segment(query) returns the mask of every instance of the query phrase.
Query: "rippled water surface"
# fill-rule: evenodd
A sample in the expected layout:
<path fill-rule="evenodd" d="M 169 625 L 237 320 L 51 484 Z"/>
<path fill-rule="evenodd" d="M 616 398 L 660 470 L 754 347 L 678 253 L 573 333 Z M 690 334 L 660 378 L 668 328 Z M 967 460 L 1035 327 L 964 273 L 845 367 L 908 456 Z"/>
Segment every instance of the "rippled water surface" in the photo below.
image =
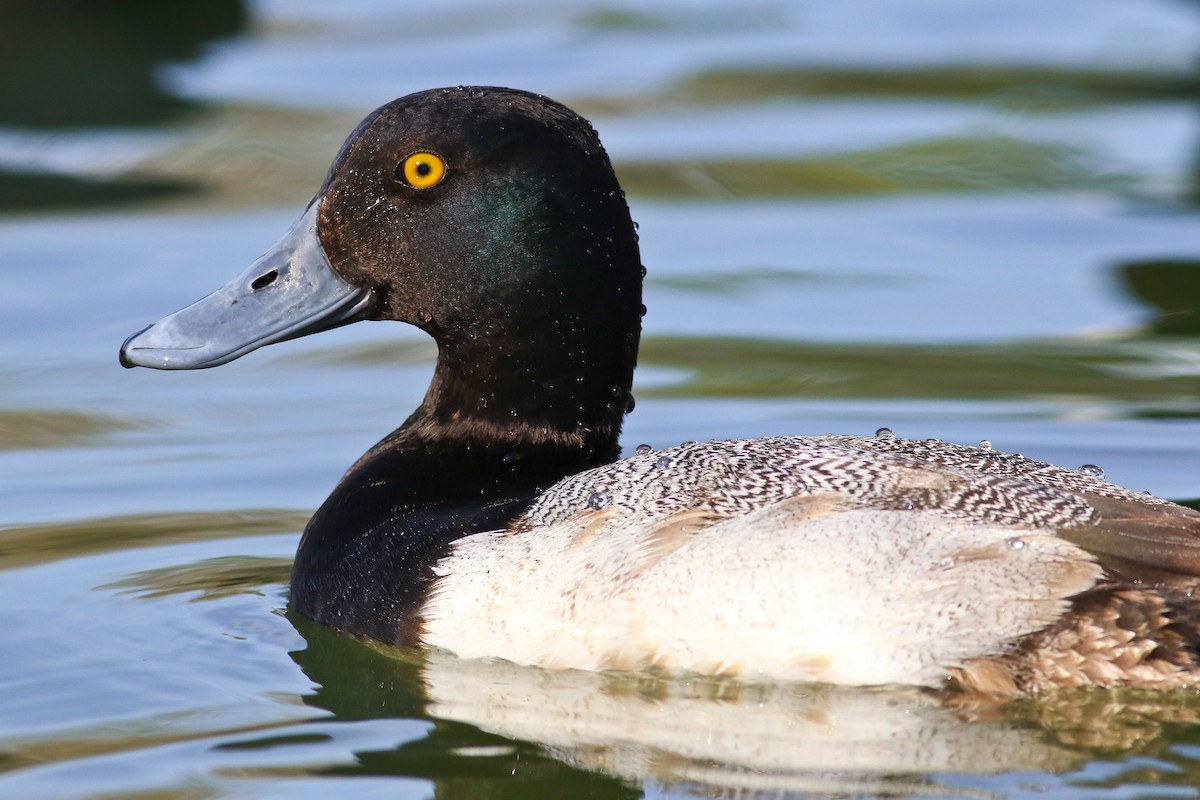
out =
<path fill-rule="evenodd" d="M 1099 463 L 1114 481 L 1183 501 L 1200 497 L 1200 123 L 1200 5 L 1182 0 L 942 2 L 436 3 L 213 2 L 0 5 L 0 735 L 0 797 L 148 798 L 385 796 L 423 798 L 896 796 L 1196 797 L 1200 776 L 1200 696 L 1081 693 L 1009 705 L 955 702 L 907 689 L 861 691 L 637 676 L 553 673 L 416 652 L 383 652 L 286 616 L 286 579 L 300 529 L 346 467 L 421 400 L 434 351 L 422 334 L 395 324 L 359 325 L 259 352 L 216 370 L 173 374 L 119 369 L 115 350 L 127 334 L 224 283 L 278 237 L 302 210 L 343 137 L 369 109 L 411 90 L 468 82 L 544 91 L 589 115 L 605 140 L 640 226 L 649 310 L 626 445 L 776 433 L 868 433 L 885 424 L 905 436 L 977 442 L 1070 466 Z"/>

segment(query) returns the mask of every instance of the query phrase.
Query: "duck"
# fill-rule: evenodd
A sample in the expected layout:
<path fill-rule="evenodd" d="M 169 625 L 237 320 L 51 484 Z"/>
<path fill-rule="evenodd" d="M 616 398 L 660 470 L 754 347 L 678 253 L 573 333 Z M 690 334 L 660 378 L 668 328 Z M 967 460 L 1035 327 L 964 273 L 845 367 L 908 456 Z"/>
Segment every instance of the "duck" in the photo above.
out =
<path fill-rule="evenodd" d="M 468 659 L 495 659 L 549 669 L 647 671 L 860 686 L 899 684 L 1003 695 L 1035 694 L 1066 687 L 1177 689 L 1200 685 L 1200 512 L 1104 481 L 1095 471 L 1066 469 L 988 447 L 899 438 L 884 428 L 872 435 L 825 435 L 696 442 L 621 457 L 620 430 L 634 403 L 631 391 L 645 307 L 637 230 L 613 167 L 592 125 L 570 108 L 535 93 L 497 87 L 448 87 L 409 94 L 375 109 L 352 131 L 298 222 L 249 268 L 209 296 L 131 335 L 120 348 L 120 364 L 170 370 L 216 367 L 264 346 L 363 320 L 404 321 L 433 337 L 439 354 L 430 384 L 418 409 L 349 468 L 303 530 L 291 575 L 289 609 L 326 626 L 385 645 L 418 646 Z"/>

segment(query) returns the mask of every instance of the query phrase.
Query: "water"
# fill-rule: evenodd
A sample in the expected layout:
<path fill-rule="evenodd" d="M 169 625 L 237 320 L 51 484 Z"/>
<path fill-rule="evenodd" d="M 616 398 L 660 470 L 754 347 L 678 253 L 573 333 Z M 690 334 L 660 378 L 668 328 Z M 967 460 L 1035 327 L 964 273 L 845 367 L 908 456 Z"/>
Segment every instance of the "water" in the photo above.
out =
<path fill-rule="evenodd" d="M 352 2 L 311 2 L 158 4 L 0 11 L 0 266 L 0 795 L 7 797 L 646 797 L 911 796 L 1195 797 L 1200 779 L 1200 701 L 1192 694 L 1073 693 L 1035 703 L 952 702 L 906 688 L 874 691 L 540 671 L 414 652 L 383 652 L 285 615 L 287 571 L 303 521 L 351 462 L 419 403 L 431 372 L 432 346 L 419 332 L 396 324 L 360 325 L 271 348 L 215 370 L 168 374 L 118 368 L 115 351 L 126 334 L 214 289 L 245 268 L 298 217 L 343 137 L 370 108 L 414 89 L 478 81 L 544 91 L 588 114 L 607 143 L 640 226 L 649 311 L 626 446 L 781 433 L 873 432 L 976 443 L 1069 465 L 1101 464 L 1111 480 L 1179 500 L 1200 497 L 1200 250 L 1197 99 L 1200 14 L 1194 4 L 1150 0 L 976 3 L 672 3 L 668 4 Z"/>

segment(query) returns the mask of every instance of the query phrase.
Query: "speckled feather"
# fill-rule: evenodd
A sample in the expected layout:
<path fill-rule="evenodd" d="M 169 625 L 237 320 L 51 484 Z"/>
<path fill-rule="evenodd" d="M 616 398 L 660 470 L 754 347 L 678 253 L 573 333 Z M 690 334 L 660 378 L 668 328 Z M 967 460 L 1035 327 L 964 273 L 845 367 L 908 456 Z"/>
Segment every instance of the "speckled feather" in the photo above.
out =
<path fill-rule="evenodd" d="M 650 519 L 697 507 L 722 517 L 739 515 L 787 498 L 833 492 L 862 507 L 926 510 L 961 519 L 1056 528 L 1080 526 L 1095 522 L 1095 512 L 1080 492 L 1149 504 L 1166 503 L 1085 474 L 1010 454 L 932 440 L 911 440 L 888 436 L 824 436 L 816 437 L 776 437 L 687 444 L 635 456 L 567 478 L 540 497 L 518 524 L 536 526 L 556 523 L 588 507 L 589 500 Z"/>

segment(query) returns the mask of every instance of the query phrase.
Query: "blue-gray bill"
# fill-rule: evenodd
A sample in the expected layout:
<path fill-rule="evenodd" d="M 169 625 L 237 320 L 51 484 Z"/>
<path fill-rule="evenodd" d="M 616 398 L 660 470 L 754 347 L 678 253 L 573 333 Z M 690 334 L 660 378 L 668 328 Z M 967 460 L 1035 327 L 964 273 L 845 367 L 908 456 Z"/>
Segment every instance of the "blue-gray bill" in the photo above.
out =
<path fill-rule="evenodd" d="M 121 346 L 120 361 L 124 367 L 142 366 L 160 369 L 198 369 L 222 365 L 265 345 L 344 325 L 363 318 L 371 303 L 371 290 L 348 283 L 332 269 L 317 235 L 316 218 L 319 201 L 313 201 L 304 215 L 275 246 L 266 252 L 242 274 L 212 294 L 130 336 Z"/>

